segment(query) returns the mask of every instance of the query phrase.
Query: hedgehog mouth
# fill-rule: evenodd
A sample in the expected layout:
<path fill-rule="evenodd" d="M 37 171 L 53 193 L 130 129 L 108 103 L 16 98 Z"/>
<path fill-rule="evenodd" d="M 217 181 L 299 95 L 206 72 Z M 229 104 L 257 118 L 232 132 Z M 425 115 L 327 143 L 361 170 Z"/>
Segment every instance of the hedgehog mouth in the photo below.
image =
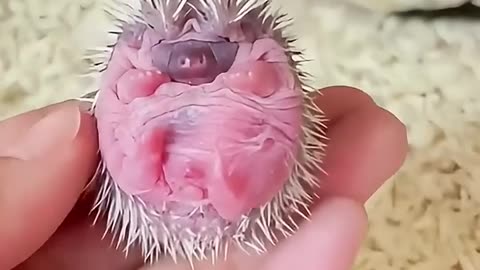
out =
<path fill-rule="evenodd" d="M 213 77 L 209 76 L 208 77 L 204 76 L 193 77 L 183 78 L 177 78 L 170 76 L 172 82 L 184 84 L 192 86 L 196 86 L 206 84 L 212 83 L 215 79 L 218 76 Z"/>

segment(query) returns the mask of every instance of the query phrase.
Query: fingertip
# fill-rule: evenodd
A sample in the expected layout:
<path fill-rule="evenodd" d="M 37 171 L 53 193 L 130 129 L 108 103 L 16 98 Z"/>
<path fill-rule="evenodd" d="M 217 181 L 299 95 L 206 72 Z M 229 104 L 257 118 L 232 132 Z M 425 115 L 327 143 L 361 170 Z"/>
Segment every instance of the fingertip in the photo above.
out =
<path fill-rule="evenodd" d="M 88 174 L 93 172 L 98 164 L 99 158 L 98 152 L 99 154 L 98 138 L 95 118 L 90 114 L 85 112 L 81 112 L 81 122 L 78 134 L 73 142 L 72 147 L 72 153 L 74 153 L 72 160 L 72 165 L 76 166 L 80 166 L 81 170 L 86 172 Z"/>
<path fill-rule="evenodd" d="M 368 215 L 362 203 L 348 197 L 332 196 L 325 196 L 318 203 L 312 214 L 313 218 L 310 225 L 309 225 L 312 230 L 316 230 L 322 227 L 329 227 L 332 231 L 337 230 L 339 234 L 341 233 L 342 237 L 338 238 L 339 241 L 343 240 L 353 245 L 350 251 L 351 253 L 351 257 L 353 257 L 365 237 L 368 230 Z"/>
<path fill-rule="evenodd" d="M 323 195 L 329 195 L 347 196 L 363 203 L 386 181 L 399 170 L 406 158 L 408 151 L 408 141 L 405 125 L 392 114 L 386 110 L 375 105 L 357 108 L 354 113 L 345 113 L 329 126 L 327 134 L 329 141 L 326 150 L 326 157 L 323 168 L 327 175 L 321 174 L 319 179 L 323 180 L 323 188 L 319 192 Z"/>
<path fill-rule="evenodd" d="M 344 85 L 332 85 L 334 86 L 330 86 L 319 89 L 319 92 L 323 94 L 321 95 L 329 96 L 334 95 L 343 97 L 348 99 L 352 98 L 356 100 L 361 100 L 365 102 L 373 102 L 373 99 L 364 91 L 358 88 L 350 86 Z"/>
<path fill-rule="evenodd" d="M 344 115 L 351 112 L 362 108 L 376 106 L 374 100 L 365 92 L 357 88 L 346 86 L 332 86 L 321 89 L 314 98 L 315 102 L 318 106 L 325 114 L 330 123 L 335 122 Z"/>
<path fill-rule="evenodd" d="M 315 218 L 314 224 L 329 216 L 332 220 L 332 222 L 342 224 L 347 228 L 353 228 L 356 232 L 355 234 L 361 237 L 365 235 L 368 229 L 368 215 L 362 203 L 347 197 L 333 196 L 326 196 L 320 199 L 317 209 L 313 210 Z"/>
<path fill-rule="evenodd" d="M 384 128 L 386 135 L 384 136 L 386 139 L 386 147 L 390 146 L 392 151 L 392 155 L 393 159 L 391 163 L 391 167 L 390 172 L 387 172 L 385 176 L 387 178 L 391 177 L 396 171 L 398 171 L 405 161 L 407 157 L 409 150 L 408 134 L 407 129 L 404 123 L 397 118 L 394 114 L 384 108 L 378 107 L 379 111 L 377 114 L 378 129 Z"/>
<path fill-rule="evenodd" d="M 284 270 L 293 269 L 312 270 L 316 269 L 345 270 L 351 269 L 357 254 L 366 235 L 368 227 L 368 222 L 366 212 L 362 205 L 358 202 L 349 198 L 335 197 L 329 197 L 323 199 L 312 212 L 312 218 L 310 222 L 304 222 L 297 233 L 281 244 L 271 255 L 266 264 L 266 269 Z"/>

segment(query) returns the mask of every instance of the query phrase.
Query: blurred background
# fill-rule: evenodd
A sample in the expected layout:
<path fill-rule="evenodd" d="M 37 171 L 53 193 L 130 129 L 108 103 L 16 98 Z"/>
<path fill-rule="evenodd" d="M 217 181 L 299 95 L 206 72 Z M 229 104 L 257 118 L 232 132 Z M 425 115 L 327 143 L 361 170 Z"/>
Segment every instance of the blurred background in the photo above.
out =
<path fill-rule="evenodd" d="M 480 10 L 478 1 L 450 0 L 273 0 L 274 4 L 294 17 L 295 24 L 292 30 L 299 38 L 298 45 L 306 51 L 307 57 L 313 59 L 305 68 L 315 76 L 317 87 L 342 84 L 360 88 L 374 97 L 378 103 L 396 114 L 408 127 L 411 150 L 405 166 L 368 204 L 370 231 L 355 268 L 359 270 L 475 270 L 480 269 Z M 101 0 L 0 0 L 0 119 L 34 108 L 81 95 L 95 87 L 94 80 L 78 76 L 87 68 L 81 57 L 86 48 L 104 45 L 109 25 L 102 11 Z"/>

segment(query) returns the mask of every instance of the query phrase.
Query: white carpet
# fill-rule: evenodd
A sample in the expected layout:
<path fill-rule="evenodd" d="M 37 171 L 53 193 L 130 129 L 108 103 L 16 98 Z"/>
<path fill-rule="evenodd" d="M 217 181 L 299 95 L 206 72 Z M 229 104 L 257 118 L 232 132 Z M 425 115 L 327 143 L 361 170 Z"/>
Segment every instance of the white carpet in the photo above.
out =
<path fill-rule="evenodd" d="M 454 8 L 467 3 L 472 3 L 480 6 L 480 1 L 476 0 L 411 0 L 340 0 L 347 2 L 355 4 L 373 10 L 381 12 L 403 11 L 408 10 L 417 9 L 428 10 L 432 10 L 450 8 Z"/>
<path fill-rule="evenodd" d="M 480 20 L 444 19 L 429 21 L 413 18 L 394 18 L 345 5 L 315 1 L 305 1 L 314 4 L 308 8 L 283 0 L 284 6 L 297 17 L 296 29 L 314 61 L 309 67 L 323 85 L 344 84 L 359 87 L 373 95 L 379 103 L 392 111 L 407 124 L 412 151 L 409 160 L 400 173 L 368 204 L 371 223 L 369 238 L 358 261 L 357 269 L 480 269 L 480 52 Z"/>

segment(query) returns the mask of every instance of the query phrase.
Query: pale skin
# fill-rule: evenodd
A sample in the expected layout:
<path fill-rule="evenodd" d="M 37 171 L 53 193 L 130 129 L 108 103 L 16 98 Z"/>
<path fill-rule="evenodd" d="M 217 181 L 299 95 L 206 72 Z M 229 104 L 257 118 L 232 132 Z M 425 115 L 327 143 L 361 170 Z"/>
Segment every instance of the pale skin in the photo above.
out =
<path fill-rule="evenodd" d="M 175 264 L 166 259 L 156 265 L 142 268 L 142 263 L 138 250 L 133 250 L 126 259 L 122 252 L 109 247 L 110 239 L 102 240 L 103 228 L 100 223 L 97 227 L 91 227 L 92 218 L 87 216 L 92 198 L 80 196 L 84 187 L 94 172 L 97 160 L 97 144 L 94 118 L 84 111 L 84 104 L 74 101 L 69 101 L 29 112 L 0 122 L 0 221 L 0 269 L 43 269 L 58 270 L 91 269 L 133 270 L 140 269 L 184 270 L 191 269 L 187 263 Z M 327 155 L 323 167 L 329 175 L 319 175 L 323 188 L 318 191 L 322 199 L 318 200 L 313 207 L 311 221 L 300 223 L 300 230 L 293 237 L 283 240 L 268 253 L 260 256 L 247 255 L 231 249 L 231 257 L 225 262 L 219 262 L 214 268 L 208 263 L 197 264 L 195 269 L 232 270 L 254 269 L 265 270 L 315 269 L 346 270 L 351 269 L 367 231 L 367 216 L 363 206 L 374 192 L 398 170 L 404 162 L 408 150 L 405 126 L 390 113 L 377 106 L 368 95 L 359 90 L 347 87 L 330 87 L 321 91 L 325 94 L 316 99 L 330 120 L 328 132 L 329 137 Z"/>

